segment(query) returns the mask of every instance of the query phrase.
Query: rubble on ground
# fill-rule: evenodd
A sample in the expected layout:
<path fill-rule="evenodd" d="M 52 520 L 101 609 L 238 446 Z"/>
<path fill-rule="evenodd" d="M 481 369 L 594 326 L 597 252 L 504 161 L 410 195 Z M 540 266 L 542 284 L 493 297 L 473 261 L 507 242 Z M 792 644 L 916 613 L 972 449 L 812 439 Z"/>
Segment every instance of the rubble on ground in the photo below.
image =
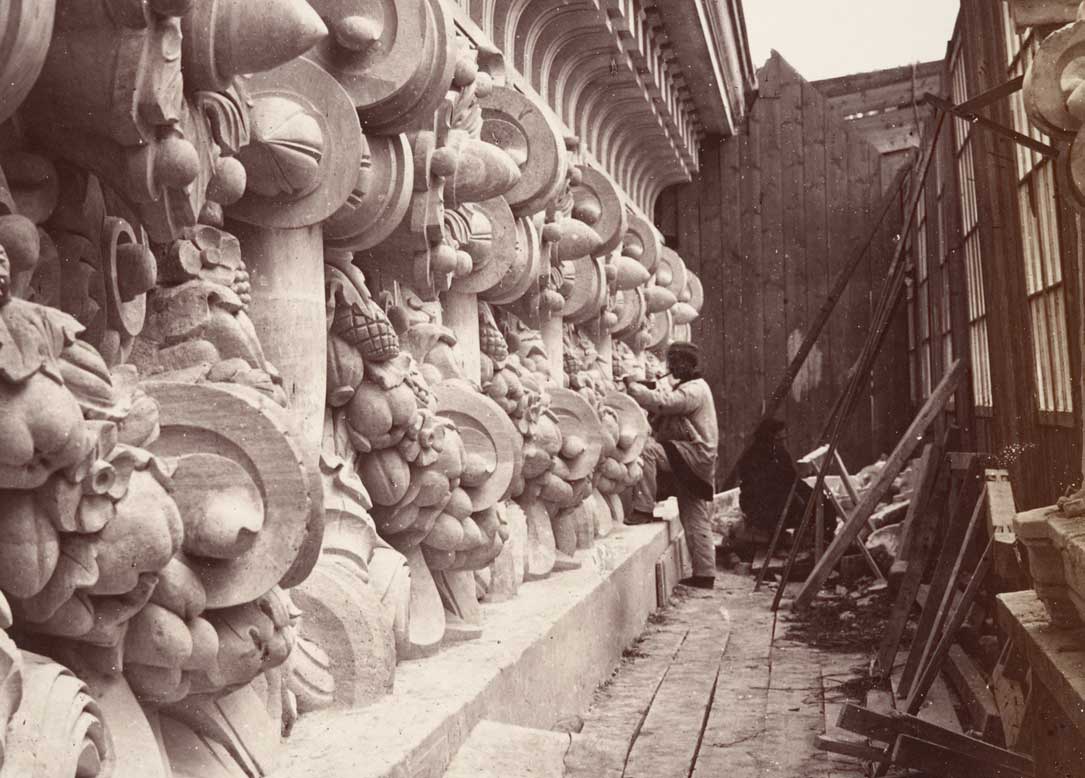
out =
<path fill-rule="evenodd" d="M 894 600 L 887 587 L 881 583 L 869 583 L 853 591 L 843 585 L 821 592 L 809 608 L 799 613 L 788 613 L 781 617 L 785 624 L 784 638 L 826 651 L 840 651 L 850 653 L 874 651 L 880 643 Z M 910 631 L 902 644 L 910 643 Z"/>
<path fill-rule="evenodd" d="M 874 510 L 862 535 L 865 539 L 865 545 L 881 569 L 888 572 L 898 551 L 902 523 L 906 517 L 918 478 L 918 458 L 912 460 L 896 478 L 883 499 Z M 739 504 L 739 487 L 715 494 L 711 526 L 717 547 L 728 552 L 736 552 L 747 561 L 752 561 L 753 554 L 766 548 L 770 539 L 769 533 L 750 526 Z M 887 460 L 882 457 L 851 475 L 852 486 L 861 500 L 885 466 Z M 829 474 L 826 478 L 826 484 L 843 510 L 851 512 L 855 506 L 841 477 Z M 870 571 L 859 557 L 856 568 L 860 576 Z M 782 539 L 780 551 L 790 546 L 789 534 Z M 817 477 L 806 477 L 804 481 L 813 487 Z M 793 579 L 798 571 L 793 571 Z"/>

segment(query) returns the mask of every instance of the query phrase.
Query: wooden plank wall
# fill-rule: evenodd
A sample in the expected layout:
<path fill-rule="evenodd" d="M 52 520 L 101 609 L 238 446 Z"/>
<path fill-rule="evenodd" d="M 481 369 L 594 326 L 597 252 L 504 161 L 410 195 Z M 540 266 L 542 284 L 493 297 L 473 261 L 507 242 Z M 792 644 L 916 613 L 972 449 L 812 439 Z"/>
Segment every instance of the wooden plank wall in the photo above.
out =
<path fill-rule="evenodd" d="M 759 73 L 761 93 L 739 135 L 729 139 L 708 138 L 703 147 L 700 177 L 692 183 L 667 190 L 661 197 L 656 221 L 674 232 L 665 236 L 703 281 L 707 305 L 694 326 L 694 339 L 707 355 L 706 376 L 714 390 L 721 427 L 720 475 L 727 474 L 743 449 L 767 399 L 784 372 L 842 265 L 867 237 L 884 185 L 880 152 L 861 137 L 851 132 L 829 107 L 824 97 L 775 52 Z M 832 407 L 864 343 L 900 224 L 900 207 L 895 207 L 854 277 L 780 413 L 789 425 L 789 447 L 796 456 L 815 447 Z M 849 426 L 842 449 L 845 459 L 857 469 L 891 447 L 907 422 L 907 362 L 880 360 Z M 903 308 L 895 321 L 889 343 L 900 343 L 903 331 Z"/>

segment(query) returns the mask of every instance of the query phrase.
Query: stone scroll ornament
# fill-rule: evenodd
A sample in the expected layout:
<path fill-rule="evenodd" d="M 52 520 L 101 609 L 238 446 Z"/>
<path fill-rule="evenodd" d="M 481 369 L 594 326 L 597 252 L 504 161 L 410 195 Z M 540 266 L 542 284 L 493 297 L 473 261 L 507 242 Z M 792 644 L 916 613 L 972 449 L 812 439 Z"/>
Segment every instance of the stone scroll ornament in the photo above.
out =
<path fill-rule="evenodd" d="M 1085 210 L 1085 145 L 1082 141 L 1082 133 L 1085 129 L 1085 81 L 1082 75 L 1081 63 L 1085 57 L 1085 21 L 1079 19 L 1056 30 L 1041 41 L 1026 73 L 1023 88 L 1024 103 L 1030 121 L 1055 140 L 1066 142 L 1062 147 L 1057 166 L 1059 186 L 1071 204 L 1079 210 Z"/>

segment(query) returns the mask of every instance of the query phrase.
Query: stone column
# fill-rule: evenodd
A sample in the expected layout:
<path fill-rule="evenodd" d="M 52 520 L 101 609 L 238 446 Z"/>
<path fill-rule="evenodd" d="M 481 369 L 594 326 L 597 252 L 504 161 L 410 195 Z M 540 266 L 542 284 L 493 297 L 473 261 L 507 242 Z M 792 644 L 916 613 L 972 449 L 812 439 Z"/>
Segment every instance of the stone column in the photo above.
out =
<path fill-rule="evenodd" d="M 323 240 L 321 225 L 292 229 L 270 229 L 236 223 L 229 226 L 241 242 L 244 259 L 250 271 L 253 303 L 250 314 L 267 357 L 281 372 L 291 409 L 296 412 L 313 466 L 321 445 L 326 388 L 327 329 L 324 290 Z"/>
<path fill-rule="evenodd" d="M 540 327 L 542 337 L 550 362 L 551 375 L 556 385 L 565 386 L 564 374 L 563 349 L 563 321 L 561 317 L 555 315 L 543 321 Z"/>
<path fill-rule="evenodd" d="M 606 324 L 606 314 L 605 316 L 595 319 L 589 326 L 593 341 L 602 364 L 603 370 L 608 380 L 613 381 L 613 339 L 609 328 Z"/>
<path fill-rule="evenodd" d="M 478 301 L 476 294 L 448 291 L 441 295 L 443 310 L 443 323 L 453 331 L 457 339 L 457 350 L 463 365 L 467 378 L 477 384 L 481 379 L 481 357 L 479 341 Z"/>

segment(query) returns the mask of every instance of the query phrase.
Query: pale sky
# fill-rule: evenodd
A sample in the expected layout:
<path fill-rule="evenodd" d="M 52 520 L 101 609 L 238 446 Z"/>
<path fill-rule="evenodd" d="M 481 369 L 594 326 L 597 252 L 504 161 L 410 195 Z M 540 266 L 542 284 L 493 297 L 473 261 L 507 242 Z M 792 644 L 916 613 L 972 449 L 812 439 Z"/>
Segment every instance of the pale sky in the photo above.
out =
<path fill-rule="evenodd" d="M 943 58 L 959 8 L 958 0 L 743 0 L 753 64 L 760 69 L 772 50 L 776 49 L 805 79 L 814 80 Z"/>

